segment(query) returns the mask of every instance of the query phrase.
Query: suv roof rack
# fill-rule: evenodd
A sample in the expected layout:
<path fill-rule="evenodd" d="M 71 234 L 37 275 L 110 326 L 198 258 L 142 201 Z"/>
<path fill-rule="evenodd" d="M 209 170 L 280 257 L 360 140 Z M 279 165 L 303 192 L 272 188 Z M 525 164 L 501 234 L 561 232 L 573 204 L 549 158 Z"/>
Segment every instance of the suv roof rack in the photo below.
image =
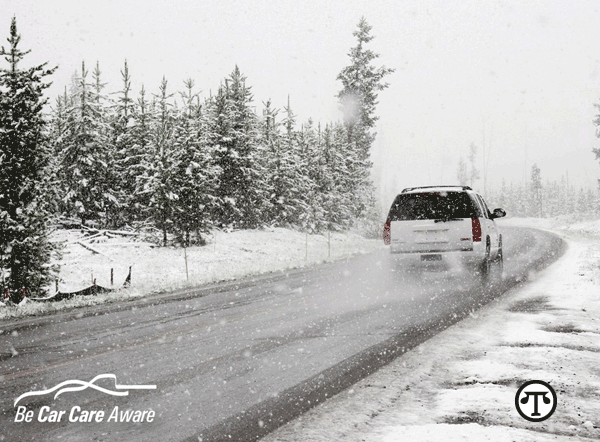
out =
<path fill-rule="evenodd" d="M 447 187 L 454 188 L 459 188 L 463 190 L 472 190 L 472 188 L 468 186 L 452 185 L 437 185 L 433 186 L 424 186 L 412 187 L 403 189 L 401 193 L 405 193 L 414 190 L 420 189 L 441 188 L 449 188 Z"/>

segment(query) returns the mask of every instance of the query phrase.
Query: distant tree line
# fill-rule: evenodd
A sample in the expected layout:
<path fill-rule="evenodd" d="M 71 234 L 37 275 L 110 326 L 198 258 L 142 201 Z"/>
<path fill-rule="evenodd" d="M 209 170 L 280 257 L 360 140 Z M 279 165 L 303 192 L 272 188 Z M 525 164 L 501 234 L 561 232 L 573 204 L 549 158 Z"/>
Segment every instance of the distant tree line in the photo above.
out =
<path fill-rule="evenodd" d="M 487 190 L 484 182 L 483 191 L 489 203 L 506 210 L 509 216 L 520 217 L 553 217 L 571 214 L 581 214 L 600 215 L 600 184 L 598 189 L 585 188 L 581 187 L 577 188 L 570 184 L 567 177 L 563 176 L 560 181 L 547 181 L 543 184 L 541 170 L 535 162 L 531 168 L 529 179 L 525 183 L 509 184 L 503 179 L 500 189 Z M 477 147 L 471 142 L 468 159 L 469 167 L 462 157 L 458 161 L 456 173 L 457 180 L 460 185 L 468 185 L 475 188 L 480 175 L 475 165 Z M 594 152 L 600 159 L 600 150 L 594 148 Z"/>
<path fill-rule="evenodd" d="M 569 183 L 567 178 L 563 176 L 560 181 L 555 180 L 543 182 L 540 168 L 534 163 L 531 169 L 531 176 L 527 183 L 507 184 L 504 179 L 500 188 L 488 192 L 488 201 L 496 207 L 501 207 L 507 211 L 508 216 L 519 217 L 534 217 L 547 218 L 575 214 L 600 216 L 600 196 L 598 190 L 589 188 L 577 187 Z"/>

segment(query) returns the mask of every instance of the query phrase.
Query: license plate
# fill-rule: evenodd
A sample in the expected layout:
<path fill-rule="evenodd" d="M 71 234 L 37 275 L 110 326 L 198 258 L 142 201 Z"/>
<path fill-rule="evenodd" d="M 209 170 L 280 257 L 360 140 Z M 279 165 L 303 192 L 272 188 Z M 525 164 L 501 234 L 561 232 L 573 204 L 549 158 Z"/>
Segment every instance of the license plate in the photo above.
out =
<path fill-rule="evenodd" d="M 442 256 L 438 254 L 434 254 L 432 255 L 421 255 L 421 261 L 440 261 L 442 260 Z"/>

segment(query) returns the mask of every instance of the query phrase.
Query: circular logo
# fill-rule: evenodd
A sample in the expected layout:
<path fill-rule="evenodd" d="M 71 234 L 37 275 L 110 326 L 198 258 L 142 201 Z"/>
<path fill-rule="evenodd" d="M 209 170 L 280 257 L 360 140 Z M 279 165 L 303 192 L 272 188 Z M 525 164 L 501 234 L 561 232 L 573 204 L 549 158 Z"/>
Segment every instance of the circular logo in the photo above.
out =
<path fill-rule="evenodd" d="M 555 390 L 546 382 L 538 380 L 533 380 L 524 383 L 518 390 L 515 396 L 515 405 L 518 412 L 523 418 L 531 422 L 540 422 L 546 420 L 555 412 L 557 405 L 557 396 Z"/>

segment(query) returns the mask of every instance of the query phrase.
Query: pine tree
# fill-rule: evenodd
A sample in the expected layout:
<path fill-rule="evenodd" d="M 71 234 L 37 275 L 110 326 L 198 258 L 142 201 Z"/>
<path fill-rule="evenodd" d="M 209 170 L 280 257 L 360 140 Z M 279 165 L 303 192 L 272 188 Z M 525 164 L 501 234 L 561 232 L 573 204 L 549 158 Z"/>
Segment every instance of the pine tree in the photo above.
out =
<path fill-rule="evenodd" d="M 590 212 L 590 205 L 588 204 L 587 195 L 582 187 L 580 187 L 577 197 L 577 204 L 576 211 L 580 214 L 585 214 Z"/>
<path fill-rule="evenodd" d="M 19 65 L 28 51 L 23 52 L 19 48 L 20 36 L 17 31 L 16 17 L 12 17 L 10 29 L 9 48 L 1 47 L 0 53 L 9 65 L 8 69 L 0 68 L 0 164 L 2 171 L 0 178 L 0 261 L 4 281 L 13 302 L 19 302 L 24 293 L 41 296 L 50 282 L 53 271 L 50 262 L 54 248 L 48 238 L 48 224 L 50 217 L 47 192 L 50 185 L 47 172 L 49 161 L 49 149 L 44 131 L 43 107 L 47 101 L 42 94 L 49 84 L 42 81 L 55 70 L 48 69 L 45 64 L 22 70 Z"/>
<path fill-rule="evenodd" d="M 506 180 L 503 176 L 502 180 L 499 195 L 497 195 L 495 199 L 498 203 L 498 207 L 503 208 L 507 207 L 508 194 L 507 196 L 508 190 L 506 183 Z"/>
<path fill-rule="evenodd" d="M 461 156 L 458 163 L 457 170 L 457 180 L 460 185 L 465 185 L 465 186 L 469 184 L 469 175 L 467 169 L 467 165 L 463 157 Z"/>
<path fill-rule="evenodd" d="M 214 153 L 214 157 L 216 164 L 219 169 L 219 182 L 216 190 L 216 194 L 220 202 L 215 208 L 214 218 L 221 226 L 233 223 L 236 211 L 235 203 L 231 195 L 239 186 L 234 180 L 233 163 L 230 159 L 233 154 L 232 146 L 233 142 L 231 120 L 232 122 L 231 108 L 228 96 L 227 83 L 219 87 L 216 95 L 209 100 L 209 106 L 208 111 L 210 115 L 208 119 L 208 141 L 210 146 Z"/>
<path fill-rule="evenodd" d="M 168 233 L 173 231 L 173 203 L 179 196 L 173 182 L 176 171 L 176 159 L 173 154 L 173 138 L 175 117 L 171 100 L 173 94 L 167 94 L 167 81 L 164 77 L 160 86 L 160 93 L 155 97 L 156 101 L 155 114 L 150 134 L 149 145 L 150 153 L 145 159 L 143 166 L 143 172 L 140 178 L 142 194 L 146 196 L 148 204 L 145 208 L 148 218 L 162 233 L 162 242 L 165 247 L 168 243 Z"/>
<path fill-rule="evenodd" d="M 378 93 L 390 86 L 382 80 L 388 75 L 394 72 L 394 69 L 373 66 L 373 62 L 380 55 L 365 47 L 373 38 L 370 33 L 372 28 L 363 16 L 359 22 L 357 30 L 352 33 L 357 40 L 357 45 L 351 49 L 349 54 L 351 63 L 341 71 L 337 78 L 342 82 L 343 89 L 337 95 L 344 118 L 349 145 L 346 150 L 349 156 L 347 167 L 354 178 L 352 182 L 350 191 L 355 197 L 354 216 L 358 218 L 373 212 L 374 208 L 374 189 L 370 179 L 370 171 L 372 164 L 369 160 L 371 147 L 375 137 L 373 130 L 378 119 L 375 113 L 377 103 Z"/>
<path fill-rule="evenodd" d="M 318 185 L 320 192 L 320 203 L 324 211 L 324 226 L 326 230 L 339 230 L 344 227 L 347 214 L 347 208 L 344 199 L 344 185 L 339 181 L 344 179 L 344 173 L 340 171 L 340 167 L 344 166 L 344 159 L 341 155 L 341 150 L 338 145 L 339 140 L 335 136 L 335 129 L 330 125 L 326 125 L 323 131 L 322 135 L 320 167 L 321 168 L 320 179 Z"/>
<path fill-rule="evenodd" d="M 527 186 L 521 184 L 516 187 L 514 191 L 515 211 L 516 216 L 530 216 L 529 206 L 528 203 Z"/>
<path fill-rule="evenodd" d="M 280 124 L 277 120 L 279 110 L 272 108 L 271 99 L 264 103 L 263 116 L 263 120 L 261 126 L 261 142 L 267 153 L 265 164 L 265 168 L 267 172 L 267 181 L 271 189 L 269 199 L 271 208 L 266 216 L 266 220 L 275 225 L 282 225 L 285 213 L 285 200 L 286 186 L 288 185 L 284 171 L 288 160 L 285 157 L 285 153 L 281 135 L 279 131 Z"/>
<path fill-rule="evenodd" d="M 352 33 L 357 40 L 357 45 L 351 49 L 349 55 L 351 64 L 343 69 L 336 78 L 342 82 L 343 88 L 337 95 L 344 115 L 344 121 L 347 127 L 349 139 L 357 145 L 361 161 L 368 159 L 375 134 L 370 132 L 374 127 L 378 118 L 375 114 L 378 92 L 386 89 L 389 85 L 382 80 L 387 76 L 395 71 L 384 66 L 377 68 L 372 63 L 380 55 L 365 47 L 374 37 L 370 35 L 372 27 L 368 24 L 365 18 L 361 17 L 357 30 Z"/>
<path fill-rule="evenodd" d="M 142 85 L 138 98 L 133 109 L 130 132 L 132 140 L 131 151 L 124 159 L 128 157 L 132 159 L 132 163 L 128 166 L 127 173 L 133 190 L 130 196 L 125 199 L 126 203 L 130 209 L 127 218 L 129 222 L 138 223 L 144 223 L 147 218 L 150 201 L 150 193 L 145 190 L 148 176 L 147 172 L 149 166 L 152 162 L 151 139 L 152 137 L 151 132 L 153 125 L 153 112 L 150 111 L 151 105 L 147 100 L 144 86 Z M 126 181 L 126 186 L 130 182 Z"/>
<path fill-rule="evenodd" d="M 357 196 L 352 190 L 355 186 L 353 182 L 355 178 L 348 166 L 355 162 L 348 153 L 352 146 L 348 142 L 345 136 L 345 127 L 340 123 L 336 123 L 331 127 L 332 137 L 332 141 L 331 148 L 326 152 L 326 156 L 328 167 L 331 171 L 333 188 L 332 205 L 328 210 L 329 229 L 334 230 L 342 230 L 351 226 L 356 212 L 357 212 L 356 204 L 361 204 L 361 198 L 368 197 L 368 192 L 360 192 Z M 373 207 L 373 201 L 365 201 L 367 206 Z"/>
<path fill-rule="evenodd" d="M 135 143 L 133 131 L 135 109 L 135 103 L 131 95 L 131 78 L 129 72 L 127 60 L 125 60 L 121 73 L 123 84 L 122 88 L 112 106 L 112 112 L 110 120 L 110 142 L 114 156 L 112 168 L 113 184 L 119 203 L 119 211 L 114 215 L 118 224 L 131 223 L 136 219 L 140 208 L 136 206 L 136 179 L 141 170 L 141 162 L 144 154 L 144 150 L 136 149 L 139 145 Z"/>
<path fill-rule="evenodd" d="M 68 136 L 68 111 L 71 106 L 71 99 L 65 86 L 64 94 L 57 97 L 55 106 L 51 110 L 51 116 L 48 135 L 51 154 L 50 165 L 52 184 L 50 188 L 53 192 L 53 196 L 50 200 L 52 203 L 52 212 L 57 216 L 67 213 L 67 208 L 62 198 L 60 178 L 61 168 L 61 153 L 64 143 Z"/>
<path fill-rule="evenodd" d="M 295 123 L 293 114 L 288 104 L 284 111 L 286 116 L 281 123 L 277 119 L 280 110 L 272 109 L 270 100 L 265 103 L 265 108 L 263 112 L 264 117 L 261 142 L 265 146 L 266 160 L 263 165 L 267 173 L 268 188 L 270 189 L 270 210 L 266 219 L 271 224 L 281 226 L 296 226 L 299 215 L 307 207 L 302 202 L 302 177 L 298 166 L 299 158 L 296 151 L 297 150 L 296 135 L 293 129 Z M 285 128 L 284 134 L 281 131 L 281 127 Z"/>
<path fill-rule="evenodd" d="M 106 84 L 101 81 L 102 74 L 98 61 L 92 73 L 92 80 L 93 96 L 97 108 L 98 116 L 97 128 L 98 134 L 98 140 L 101 146 L 101 161 L 104 167 L 100 169 L 99 180 L 101 196 L 100 200 L 97 205 L 99 212 L 101 223 L 106 226 L 111 227 L 118 227 L 123 223 L 123 219 L 121 211 L 123 204 L 120 198 L 121 194 L 121 185 L 122 181 L 119 172 L 117 161 L 117 146 L 111 122 L 114 120 L 114 116 L 111 112 L 107 98 L 103 93 Z"/>
<path fill-rule="evenodd" d="M 476 180 L 480 179 L 480 174 L 479 170 L 475 167 L 477 152 L 477 146 L 472 142 L 469 148 L 469 152 L 468 159 L 470 164 L 469 179 L 469 185 L 473 188 Z"/>
<path fill-rule="evenodd" d="M 600 103 L 594 103 L 594 106 L 598 112 L 598 114 L 596 114 L 594 118 L 593 123 L 596 127 L 596 137 L 600 138 Z M 596 160 L 600 160 L 600 148 L 593 148 L 592 151 L 595 154 Z M 600 180 L 598 180 L 599 186 L 600 184 Z"/>
<path fill-rule="evenodd" d="M 118 201 L 111 183 L 110 172 L 112 161 L 108 137 L 109 131 L 104 117 L 103 100 L 101 94 L 102 84 L 99 79 L 99 68 L 94 71 L 94 83 L 89 83 L 87 79 L 88 72 L 83 62 L 75 93 L 71 99 L 66 122 L 67 128 L 60 154 L 61 160 L 60 180 L 61 178 L 63 200 L 68 214 L 78 216 L 84 225 L 90 221 L 100 225 L 106 225 L 110 211 Z"/>
<path fill-rule="evenodd" d="M 284 117 L 281 124 L 285 130 L 281 137 L 281 171 L 282 177 L 280 185 L 280 196 L 277 198 L 282 200 L 281 206 L 281 218 L 283 225 L 292 226 L 299 226 L 302 214 L 306 213 L 310 207 L 310 201 L 307 201 L 306 197 L 311 186 L 310 178 L 303 173 L 303 159 L 301 152 L 299 141 L 300 137 L 299 133 L 295 130 L 296 118 L 291 108 L 289 96 L 287 105 L 284 109 Z"/>
<path fill-rule="evenodd" d="M 299 182 L 302 189 L 302 201 L 304 208 L 300 213 L 298 219 L 301 228 L 309 232 L 318 233 L 328 230 L 339 230 L 350 225 L 344 222 L 349 219 L 354 219 L 354 212 L 348 213 L 356 207 L 352 204 L 347 204 L 351 199 L 349 195 L 355 196 L 351 190 L 354 178 L 347 168 L 348 160 L 348 153 L 339 146 L 348 147 L 345 127 L 336 124 L 337 131 L 327 125 L 323 131 L 320 126 L 316 127 L 310 118 L 298 134 L 298 165 L 301 178 Z"/>
<path fill-rule="evenodd" d="M 207 142 L 205 126 L 202 110 L 197 94 L 193 91 L 194 84 L 193 80 L 189 79 L 184 82 L 186 89 L 181 95 L 183 102 L 183 108 L 177 117 L 174 132 L 174 142 L 173 151 L 175 170 L 173 181 L 173 187 L 176 191 L 178 198 L 172 201 L 174 227 L 181 244 L 186 247 L 191 244 L 191 233 L 195 233 L 199 244 L 204 244 L 201 234 L 209 229 L 213 225 L 212 214 L 218 201 L 215 192 L 217 181 L 218 171 L 214 164 L 209 146 Z"/>
<path fill-rule="evenodd" d="M 543 217 L 542 198 L 542 185 L 540 168 L 534 163 L 531 170 L 530 197 L 530 215 L 533 216 Z"/>
<path fill-rule="evenodd" d="M 221 201 L 221 206 L 218 211 L 217 218 L 222 225 L 231 225 L 238 228 L 256 228 L 264 221 L 263 214 L 269 212 L 268 189 L 265 179 L 265 172 L 259 159 L 265 156 L 259 141 L 259 127 L 257 117 L 251 106 L 253 97 L 247 84 L 237 65 L 231 75 L 219 89 L 216 97 L 212 102 L 209 132 L 210 144 L 214 147 L 216 164 L 220 169 L 219 184 L 217 188 L 217 196 Z"/>
<path fill-rule="evenodd" d="M 597 215 L 600 213 L 600 199 L 597 191 L 590 188 L 588 190 L 588 199 L 589 203 L 590 211 L 592 214 Z"/>
<path fill-rule="evenodd" d="M 553 181 L 554 182 L 549 182 L 544 186 L 543 193 L 543 198 L 545 209 L 545 215 L 551 217 L 559 215 L 560 203 L 560 188 L 557 182 Z"/>

